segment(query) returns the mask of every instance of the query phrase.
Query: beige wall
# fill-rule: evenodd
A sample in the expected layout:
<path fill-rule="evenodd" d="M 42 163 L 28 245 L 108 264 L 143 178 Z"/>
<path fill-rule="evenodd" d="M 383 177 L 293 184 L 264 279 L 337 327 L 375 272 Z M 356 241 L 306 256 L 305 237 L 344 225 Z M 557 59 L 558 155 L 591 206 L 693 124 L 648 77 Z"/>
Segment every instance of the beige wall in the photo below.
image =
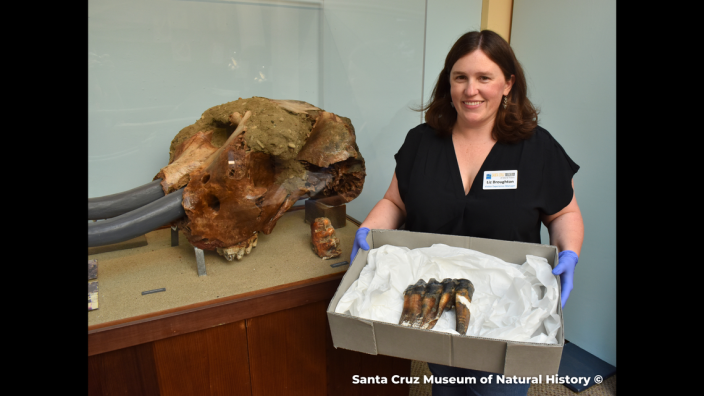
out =
<path fill-rule="evenodd" d="M 500 35 L 510 43 L 511 26 L 512 18 L 513 0 L 482 0 L 481 30 L 486 29 L 494 31 Z"/>

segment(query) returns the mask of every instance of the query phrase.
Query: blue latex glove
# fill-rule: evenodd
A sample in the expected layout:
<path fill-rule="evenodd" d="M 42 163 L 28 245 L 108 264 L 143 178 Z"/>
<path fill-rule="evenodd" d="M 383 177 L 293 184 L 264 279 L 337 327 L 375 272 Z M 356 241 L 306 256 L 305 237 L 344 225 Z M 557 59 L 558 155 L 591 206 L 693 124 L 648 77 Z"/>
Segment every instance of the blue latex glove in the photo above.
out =
<path fill-rule="evenodd" d="M 362 227 L 357 230 L 354 241 L 351 255 L 350 264 L 351 265 L 353 261 L 357 254 L 359 248 L 366 250 L 370 250 L 367 241 L 366 243 L 366 238 L 371 229 L 366 227 Z"/>
<path fill-rule="evenodd" d="M 562 309 L 565 305 L 573 288 L 573 280 L 575 267 L 578 261 L 578 256 L 574 251 L 566 250 L 559 253 L 559 262 L 552 272 L 555 275 L 560 275 Z"/>

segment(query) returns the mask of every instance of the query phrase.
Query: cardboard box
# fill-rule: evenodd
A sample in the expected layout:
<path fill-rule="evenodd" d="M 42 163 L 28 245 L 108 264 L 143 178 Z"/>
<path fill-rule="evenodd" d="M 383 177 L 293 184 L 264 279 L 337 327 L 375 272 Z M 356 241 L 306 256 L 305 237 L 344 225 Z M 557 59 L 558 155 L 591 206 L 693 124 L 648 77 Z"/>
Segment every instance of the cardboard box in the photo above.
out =
<path fill-rule="evenodd" d="M 336 313 L 335 309 L 340 299 L 358 277 L 367 262 L 368 251 L 361 250 L 349 267 L 328 307 L 327 312 L 334 346 L 374 355 L 378 354 L 502 374 L 506 376 L 531 377 L 557 374 L 564 345 L 564 322 L 559 301 L 557 310 L 560 316 L 561 326 L 556 336 L 559 344 L 545 344 L 522 342 L 458 335 L 413 328 Z M 509 263 L 523 264 L 527 254 L 545 258 L 553 268 L 557 265 L 558 255 L 557 247 L 552 246 L 529 243 L 394 230 L 374 230 L 366 236 L 371 250 L 385 245 L 404 246 L 411 249 L 429 247 L 436 243 L 471 249 L 497 257 Z"/>

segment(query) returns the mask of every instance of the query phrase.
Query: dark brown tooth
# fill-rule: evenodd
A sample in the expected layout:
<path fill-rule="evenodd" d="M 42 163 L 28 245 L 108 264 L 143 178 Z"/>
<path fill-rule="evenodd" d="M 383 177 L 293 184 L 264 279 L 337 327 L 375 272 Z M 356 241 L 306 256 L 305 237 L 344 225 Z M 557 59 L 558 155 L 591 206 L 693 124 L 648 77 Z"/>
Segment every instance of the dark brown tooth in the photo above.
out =
<path fill-rule="evenodd" d="M 408 318 L 410 311 L 410 307 L 411 295 L 414 285 L 412 284 L 405 289 L 404 293 L 404 299 L 403 310 L 399 321 L 399 325 L 410 326 L 410 321 L 409 323 Z"/>
<path fill-rule="evenodd" d="M 420 322 L 417 326 L 423 329 L 427 329 L 429 323 L 436 315 L 441 295 L 443 291 L 443 285 L 435 279 L 431 278 L 428 283 L 427 290 L 422 302 L 422 310 Z"/>
<path fill-rule="evenodd" d="M 473 284 L 468 279 L 459 279 L 459 284 L 456 289 L 455 298 L 456 320 L 456 330 L 460 335 L 465 335 L 470 321 L 470 314 L 469 305 L 473 296 L 474 288 Z"/>
<path fill-rule="evenodd" d="M 410 307 L 408 319 L 409 325 L 413 327 L 418 327 L 414 325 L 421 315 L 422 311 L 422 301 L 425 294 L 426 288 L 426 282 L 421 278 L 413 287 L 411 294 Z"/>
<path fill-rule="evenodd" d="M 448 305 L 445 310 L 448 311 L 454 308 L 455 304 L 455 294 L 457 289 L 459 285 L 459 279 L 453 279 L 452 282 L 453 285 L 451 298 Z"/>
<path fill-rule="evenodd" d="M 442 289 L 442 293 L 439 298 L 437 308 L 435 312 L 435 316 L 428 322 L 427 327 L 428 329 L 432 329 L 443 313 L 450 310 L 452 305 L 454 305 L 455 293 L 455 284 L 451 278 L 445 278 L 441 283 Z"/>

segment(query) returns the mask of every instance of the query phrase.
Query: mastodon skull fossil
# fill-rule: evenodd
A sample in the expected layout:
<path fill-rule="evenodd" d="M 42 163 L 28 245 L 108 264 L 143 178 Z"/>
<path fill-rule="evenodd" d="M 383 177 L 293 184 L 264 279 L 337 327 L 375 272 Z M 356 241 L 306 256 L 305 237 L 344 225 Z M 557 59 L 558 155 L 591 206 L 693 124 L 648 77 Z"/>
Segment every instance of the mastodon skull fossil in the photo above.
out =
<path fill-rule="evenodd" d="M 278 219 L 299 199 L 305 197 L 318 198 L 337 194 L 347 203 L 361 194 L 366 173 L 363 159 L 356 144 L 354 129 L 349 119 L 325 111 L 302 101 L 281 100 L 253 97 L 223 104 L 206 110 L 198 121 L 182 129 L 171 142 L 169 164 L 160 170 L 154 179 L 160 179 L 164 194 L 170 194 L 185 186 L 182 201 L 186 216 L 175 222 L 194 246 L 203 249 L 216 250 L 229 260 L 249 252 L 255 244 L 258 232 L 271 233 Z"/>

